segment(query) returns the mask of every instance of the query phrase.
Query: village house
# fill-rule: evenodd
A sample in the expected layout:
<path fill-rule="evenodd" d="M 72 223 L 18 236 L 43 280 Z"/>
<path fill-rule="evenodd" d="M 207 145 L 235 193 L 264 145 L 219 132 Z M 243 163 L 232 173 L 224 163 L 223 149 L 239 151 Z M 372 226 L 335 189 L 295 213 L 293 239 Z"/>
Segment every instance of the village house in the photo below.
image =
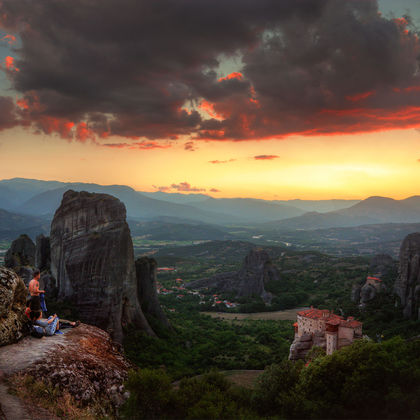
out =
<path fill-rule="evenodd" d="M 362 323 L 356 320 L 352 317 L 344 318 L 328 310 L 322 310 L 311 307 L 310 309 L 304 310 L 297 313 L 297 321 L 294 325 L 295 331 L 295 338 L 291 346 L 290 351 L 289 359 L 294 360 L 303 358 L 313 345 L 325 348 L 326 354 L 330 355 L 336 350 L 349 345 L 356 339 L 362 338 Z"/>

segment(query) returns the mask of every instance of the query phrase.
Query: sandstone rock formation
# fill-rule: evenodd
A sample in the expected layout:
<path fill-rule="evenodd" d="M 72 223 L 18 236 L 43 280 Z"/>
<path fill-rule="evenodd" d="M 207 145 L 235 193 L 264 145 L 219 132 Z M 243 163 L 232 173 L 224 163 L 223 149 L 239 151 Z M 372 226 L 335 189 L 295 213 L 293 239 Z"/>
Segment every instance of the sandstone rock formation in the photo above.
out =
<path fill-rule="evenodd" d="M 313 339 L 311 334 L 303 334 L 302 336 L 296 337 L 290 347 L 289 360 L 296 361 L 294 360 L 305 359 L 306 354 L 310 351 L 314 344 Z"/>
<path fill-rule="evenodd" d="M 360 299 L 360 296 L 362 285 L 358 284 L 354 284 L 352 287 L 351 296 L 351 301 L 355 303 L 359 303 Z"/>
<path fill-rule="evenodd" d="M 404 239 L 400 248 L 400 261 L 399 274 L 394 286 L 396 294 L 399 296 L 403 310 L 404 316 L 408 318 L 420 319 L 420 233 L 411 233 Z"/>
<path fill-rule="evenodd" d="M 42 233 L 36 237 L 36 246 L 35 265 L 41 272 L 45 270 L 49 270 L 51 261 L 50 242 L 50 237 L 45 237 Z"/>
<path fill-rule="evenodd" d="M 201 279 L 192 282 L 187 285 L 188 288 L 199 289 L 206 287 L 214 290 L 220 293 L 229 292 L 234 292 L 237 297 L 250 297 L 254 295 L 259 296 L 266 302 L 271 302 L 272 295 L 266 291 L 264 285 L 271 280 L 279 281 L 279 275 L 276 267 L 272 264 L 269 256 L 267 252 L 261 249 L 252 249 L 245 258 L 244 262 L 241 268 L 238 272 L 229 272 L 216 275 L 210 278 Z"/>
<path fill-rule="evenodd" d="M 26 303 L 27 290 L 21 278 L 13 271 L 0 266 L 0 346 L 6 345 L 18 340 L 22 337 L 28 320 L 24 314 Z"/>
<path fill-rule="evenodd" d="M 16 239 L 12 242 L 11 246 L 5 255 L 5 267 L 13 269 L 20 266 L 33 266 L 35 262 L 35 253 L 36 249 L 35 245 L 31 239 L 26 234 L 22 234 Z"/>
<path fill-rule="evenodd" d="M 365 304 L 376 297 L 378 293 L 378 288 L 376 288 L 372 285 L 371 284 L 365 283 L 362 287 L 360 291 L 360 302 L 363 306 Z"/>
<path fill-rule="evenodd" d="M 55 213 L 51 228 L 51 271 L 57 282 L 59 298 L 68 300 L 76 306 L 83 321 L 107 330 L 115 340 L 122 342 L 124 326 L 133 325 L 151 335 L 155 335 L 143 314 L 138 299 L 138 291 L 135 268 L 133 247 L 129 228 L 126 222 L 126 210 L 124 204 L 111 195 L 80 192 L 69 190 L 64 195 L 60 206 Z"/>
<path fill-rule="evenodd" d="M 386 254 L 378 254 L 373 257 L 370 261 L 369 269 L 369 273 L 374 276 L 377 276 L 381 278 L 390 275 L 395 271 L 397 266 L 396 262 L 390 255 Z"/>
<path fill-rule="evenodd" d="M 394 261 L 392 257 L 386 254 L 378 254 L 371 258 L 369 266 L 369 276 L 373 276 L 374 278 L 378 278 L 382 281 L 374 284 L 370 281 L 368 279 L 361 284 L 353 285 L 351 293 L 351 300 L 356 303 L 360 303 L 363 307 L 368 302 L 376 297 L 379 291 L 387 289 L 383 281 L 392 276 L 396 272 L 397 266 L 396 261 Z"/>
<path fill-rule="evenodd" d="M 33 271 L 33 267 L 35 263 L 35 258 L 36 246 L 27 234 L 23 234 L 16 238 L 12 243 L 5 255 L 4 265 L 8 268 L 13 269 L 23 280 L 26 286 L 32 278 Z"/>
<path fill-rule="evenodd" d="M 146 257 L 142 257 L 135 260 L 137 282 L 138 292 L 138 296 L 143 312 L 157 319 L 165 327 L 169 328 L 170 324 L 159 303 L 156 287 L 157 263 L 155 259 Z"/>

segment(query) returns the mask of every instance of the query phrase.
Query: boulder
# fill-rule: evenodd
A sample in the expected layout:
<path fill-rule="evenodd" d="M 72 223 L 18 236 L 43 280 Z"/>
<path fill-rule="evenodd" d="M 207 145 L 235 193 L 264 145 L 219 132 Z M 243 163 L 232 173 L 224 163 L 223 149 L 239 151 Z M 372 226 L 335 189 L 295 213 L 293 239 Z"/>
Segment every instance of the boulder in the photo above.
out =
<path fill-rule="evenodd" d="M 35 265 L 41 272 L 50 269 L 51 258 L 50 245 L 50 238 L 41 234 L 36 237 L 36 246 Z"/>
<path fill-rule="evenodd" d="M 0 266 L 0 347 L 14 342 L 20 339 L 24 334 L 28 321 L 24 313 L 26 305 L 27 290 L 21 278 L 13 271 Z"/>
<path fill-rule="evenodd" d="M 210 288 L 220 293 L 229 292 L 235 293 L 237 297 L 243 297 L 260 296 L 266 303 L 270 303 L 272 295 L 264 289 L 265 284 L 272 280 L 279 281 L 279 276 L 277 268 L 273 265 L 267 252 L 261 249 L 252 249 L 246 257 L 240 270 L 236 272 L 229 272 L 216 275 L 210 278 L 206 278 L 190 282 L 187 287 L 193 289 Z"/>
<path fill-rule="evenodd" d="M 109 195 L 68 190 L 64 195 L 60 206 L 55 213 L 51 228 L 51 270 L 53 277 L 57 280 L 58 298 L 69 301 L 76 307 L 83 321 L 97 326 L 109 332 L 115 340 L 121 342 L 123 337 L 123 327 L 131 325 L 143 330 L 148 334 L 154 335 L 140 307 L 132 241 L 126 218 L 126 210 L 124 204 L 114 197 Z"/>
<path fill-rule="evenodd" d="M 4 263 L 5 267 L 13 269 L 16 271 L 23 266 L 34 266 L 35 262 L 35 255 L 36 249 L 35 245 L 29 236 L 22 234 L 16 239 L 12 243 L 10 247 L 6 253 Z"/>
<path fill-rule="evenodd" d="M 395 293 L 399 296 L 405 318 L 420 319 L 420 233 L 411 233 L 404 239 L 400 248 L 400 258 L 399 273 L 394 286 Z"/>
<path fill-rule="evenodd" d="M 371 300 L 376 296 L 378 292 L 377 288 L 376 288 L 370 284 L 366 284 L 361 288 L 360 295 L 360 304 L 364 304 Z"/>
<path fill-rule="evenodd" d="M 144 313 L 153 317 L 159 321 L 165 327 L 169 328 L 170 324 L 165 314 L 159 304 L 156 286 L 157 268 L 157 263 L 155 259 L 147 257 L 142 257 L 135 260 L 136 273 L 138 292 L 138 296 L 141 307 Z"/>

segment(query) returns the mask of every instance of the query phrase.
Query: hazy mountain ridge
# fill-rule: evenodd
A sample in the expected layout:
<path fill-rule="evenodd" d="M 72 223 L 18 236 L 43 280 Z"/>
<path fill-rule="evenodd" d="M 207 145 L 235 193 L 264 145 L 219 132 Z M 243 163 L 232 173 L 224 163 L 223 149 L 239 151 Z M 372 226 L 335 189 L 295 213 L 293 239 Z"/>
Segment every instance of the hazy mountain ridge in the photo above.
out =
<path fill-rule="evenodd" d="M 112 185 L 106 186 L 89 183 L 67 183 L 56 181 L 45 181 L 20 178 L 0 181 L 0 207 L 12 212 L 37 216 L 47 216 L 51 218 L 60 204 L 63 193 L 68 189 L 109 194 L 118 198 L 126 205 L 128 218 L 140 221 L 156 220 L 160 218 L 172 218 L 175 223 L 202 223 L 212 225 L 260 224 L 263 229 L 272 229 L 282 231 L 300 229 L 315 229 L 335 227 L 348 227 L 381 223 L 411 223 L 420 222 L 420 196 L 414 196 L 401 200 L 373 196 L 361 201 L 353 200 L 275 200 L 271 201 L 251 198 L 213 198 L 205 194 L 192 194 L 168 193 L 159 191 L 154 193 L 143 193 L 123 185 Z M 323 210 L 333 208 L 340 209 L 326 212 L 314 211 L 306 212 L 307 208 Z M 351 207 L 341 208 L 349 204 Z"/>
<path fill-rule="evenodd" d="M 56 181 L 46 181 L 21 178 L 15 178 L 0 181 L 0 198 L 4 204 L 0 207 L 16 212 L 34 215 L 49 215 L 51 218 L 60 204 L 62 195 L 66 190 L 71 189 L 78 191 L 85 190 L 89 192 L 107 193 L 115 196 L 125 203 L 129 217 L 147 220 L 159 217 L 174 217 L 193 220 L 213 224 L 248 223 L 255 223 L 273 221 L 303 214 L 306 210 L 291 205 L 286 202 L 280 202 L 249 198 L 225 198 L 217 199 L 204 194 L 191 194 L 169 193 L 158 191 L 153 193 L 136 191 L 130 187 L 122 185 L 111 185 L 107 186 L 89 183 L 68 183 Z M 325 201 L 312 201 L 314 206 L 329 206 L 329 200 Z"/>
<path fill-rule="evenodd" d="M 296 217 L 263 224 L 264 228 L 270 228 L 278 230 L 309 229 L 307 230 L 316 229 L 338 227 L 348 227 L 372 224 L 395 223 L 413 223 L 420 222 L 420 196 L 414 196 L 401 200 L 397 200 L 389 198 L 373 196 L 366 199 L 348 208 L 325 213 L 311 212 Z"/>

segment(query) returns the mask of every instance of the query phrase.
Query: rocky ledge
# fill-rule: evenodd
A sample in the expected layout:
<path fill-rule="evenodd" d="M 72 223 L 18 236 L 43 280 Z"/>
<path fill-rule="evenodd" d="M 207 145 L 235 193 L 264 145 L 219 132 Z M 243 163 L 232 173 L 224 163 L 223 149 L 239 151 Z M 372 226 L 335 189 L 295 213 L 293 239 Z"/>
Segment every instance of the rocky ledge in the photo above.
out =
<path fill-rule="evenodd" d="M 89 405 L 99 402 L 102 407 L 108 407 L 108 410 L 115 411 L 124 401 L 128 395 L 124 389 L 123 382 L 127 377 L 128 371 L 132 366 L 124 357 L 119 346 L 112 341 L 108 333 L 94 326 L 82 324 L 77 328 L 66 330 L 64 335 L 57 335 L 40 339 L 27 337 L 17 343 L 6 346 L 0 347 L 0 384 L 2 376 L 12 383 L 18 383 L 17 378 L 29 375 L 35 381 L 41 381 L 53 389 L 57 389 L 72 396 L 80 406 Z M 8 412 L 1 397 L 1 410 Z"/>

